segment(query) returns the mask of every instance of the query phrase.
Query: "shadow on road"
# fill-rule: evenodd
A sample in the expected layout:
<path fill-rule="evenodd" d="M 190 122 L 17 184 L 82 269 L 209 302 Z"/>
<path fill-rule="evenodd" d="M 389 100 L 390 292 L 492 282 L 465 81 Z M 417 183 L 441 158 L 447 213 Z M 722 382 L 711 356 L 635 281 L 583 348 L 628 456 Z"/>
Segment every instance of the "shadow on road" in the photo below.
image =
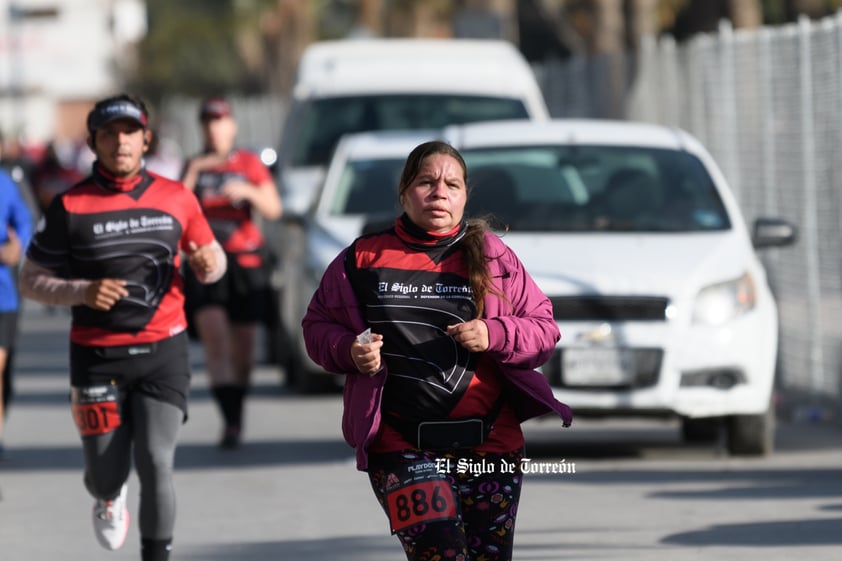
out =
<path fill-rule="evenodd" d="M 263 466 L 301 465 L 330 462 L 351 461 L 354 457 L 352 449 L 342 440 L 309 440 L 291 441 L 274 440 L 270 441 L 247 441 L 237 451 L 221 450 L 215 443 L 206 445 L 185 443 L 178 446 L 175 461 L 176 469 L 207 470 L 237 468 L 250 469 Z M 71 446 L 33 447 L 15 447 L 12 454 L 0 463 L 0 468 L 3 472 L 22 471 L 53 471 L 77 468 L 81 470 L 84 466 L 81 446 L 75 444 Z"/>
<path fill-rule="evenodd" d="M 551 421 L 525 425 L 527 456 L 537 458 L 564 458 L 568 460 L 611 461 L 621 459 L 697 459 L 708 457 L 712 459 L 728 457 L 724 434 L 717 440 L 709 442 L 688 443 L 683 440 L 678 420 L 650 421 L 596 421 L 586 420 L 566 429 L 557 426 Z M 775 438 L 775 454 L 830 450 L 838 450 L 842 437 L 842 426 L 831 422 L 793 422 L 778 420 Z M 764 458 L 744 457 L 759 460 Z"/>
<path fill-rule="evenodd" d="M 527 474 L 525 480 L 527 485 L 557 486 L 562 485 L 590 486 L 608 494 L 612 488 L 623 489 L 633 486 L 648 489 L 666 488 L 644 494 L 647 501 L 670 501 L 689 509 L 693 503 L 707 502 L 742 505 L 754 500 L 768 506 L 767 512 L 778 520 L 740 523 L 718 524 L 664 536 L 660 541 L 664 544 L 691 547 L 729 546 L 758 547 L 827 546 L 842 545 L 842 519 L 822 517 L 822 512 L 837 513 L 842 510 L 842 473 L 838 467 L 780 468 L 760 459 L 735 465 L 713 461 L 709 468 L 689 468 L 681 462 L 671 462 L 666 466 L 651 467 L 649 462 L 628 462 L 619 467 L 615 464 L 606 469 L 601 468 L 599 462 L 590 462 L 576 470 L 576 474 Z M 787 501 L 827 500 L 831 503 L 814 507 L 815 514 L 803 519 L 793 519 L 787 508 Z"/>
<path fill-rule="evenodd" d="M 712 471 L 699 471 L 645 470 L 635 473 L 635 477 L 647 482 L 662 481 L 697 481 L 723 484 L 719 489 L 708 489 L 677 491 L 663 491 L 650 494 L 651 498 L 683 500 L 754 499 L 825 498 L 842 497 L 842 472 L 837 468 L 808 468 L 799 470 L 777 469 L 742 469 L 738 472 Z"/>
<path fill-rule="evenodd" d="M 236 559 L 240 561 L 264 561 L 268 559 L 341 559 L 345 561 L 392 561 L 403 558 L 401 548 L 396 538 L 384 534 L 384 536 L 346 536 L 327 539 L 300 540 L 210 545 L 200 551 L 180 552 L 179 557 L 185 560 L 195 560 L 210 561 Z M 558 560 L 565 558 L 562 552 L 563 548 L 570 547 L 570 543 L 560 540 L 556 543 L 528 544 L 522 543 L 516 546 L 518 558 L 524 561 Z"/>
<path fill-rule="evenodd" d="M 396 538 L 386 534 L 382 536 L 347 536 L 323 539 L 208 545 L 197 552 L 195 548 L 189 553 L 179 551 L 179 558 L 186 560 L 198 560 L 209 561 L 237 559 L 239 561 L 264 561 L 268 559 L 317 559 L 324 560 L 341 559 L 345 561 L 393 561 L 404 558 L 400 546 Z M 524 561 L 560 560 L 571 557 L 564 554 L 564 549 L 583 548 L 598 549 L 594 544 L 575 544 L 560 537 L 565 531 L 552 530 L 553 536 L 559 538 L 556 542 L 543 540 L 541 544 L 519 543 L 515 548 L 518 559 Z M 611 545 L 601 544 L 597 547 L 603 551 L 607 548 L 612 549 Z M 540 533 L 528 530 L 520 530 L 521 534 Z M 628 549 L 627 545 L 619 546 L 615 549 Z"/>
<path fill-rule="evenodd" d="M 709 470 L 689 469 L 678 464 L 673 468 L 648 468 L 643 464 L 637 464 L 625 469 L 615 467 L 611 470 L 589 469 L 577 469 L 576 473 L 567 475 L 530 473 L 525 476 L 530 482 L 559 483 L 561 477 L 573 478 L 577 485 L 588 484 L 606 488 L 612 485 L 634 485 L 649 486 L 661 484 L 678 484 L 697 483 L 705 485 L 697 489 L 656 491 L 647 496 L 652 499 L 671 499 L 680 501 L 699 500 L 711 501 L 722 500 L 774 500 L 804 498 L 827 498 L 842 497 L 842 472 L 837 468 L 784 469 L 771 467 L 751 469 L 744 466 L 737 471 L 720 466 L 712 466 Z M 842 509 L 842 505 L 832 505 L 829 509 Z"/>
<path fill-rule="evenodd" d="M 186 469 L 195 470 L 242 467 L 247 468 L 278 465 L 304 465 L 329 462 L 350 461 L 354 458 L 354 452 L 343 440 L 249 441 L 235 451 L 220 450 L 216 445 L 181 444 L 176 451 L 176 469 Z"/>
<path fill-rule="evenodd" d="M 704 529 L 674 534 L 661 540 L 661 543 L 686 546 L 747 546 L 760 547 L 842 545 L 842 519 L 813 519 L 811 520 L 785 520 L 781 521 L 715 525 Z"/>
<path fill-rule="evenodd" d="M 401 549 L 395 538 L 389 536 L 381 537 L 359 536 L 344 536 L 324 539 L 276 541 L 210 545 L 197 552 L 179 552 L 179 559 L 210 561 L 235 559 L 239 561 L 263 561 L 269 559 L 341 559 L 345 561 L 381 561 L 392 560 L 402 557 Z"/>
<path fill-rule="evenodd" d="M 65 368 L 61 375 L 67 379 L 66 387 L 62 386 L 61 389 L 37 390 L 30 389 L 26 391 L 14 390 L 13 395 L 12 406 L 36 406 L 40 405 L 47 406 L 69 404 L 69 375 Z M 278 384 L 267 382 L 256 382 L 250 387 L 249 392 L 250 397 L 280 399 L 278 400 L 292 399 L 300 402 L 310 396 L 300 396 Z M 195 403 L 212 399 L 210 391 L 207 386 L 199 386 L 190 389 L 190 402 Z M 25 369 L 17 369 L 16 375 L 21 377 L 37 375 L 29 372 Z M 44 368 L 36 370 L 39 375 L 44 376 Z"/>

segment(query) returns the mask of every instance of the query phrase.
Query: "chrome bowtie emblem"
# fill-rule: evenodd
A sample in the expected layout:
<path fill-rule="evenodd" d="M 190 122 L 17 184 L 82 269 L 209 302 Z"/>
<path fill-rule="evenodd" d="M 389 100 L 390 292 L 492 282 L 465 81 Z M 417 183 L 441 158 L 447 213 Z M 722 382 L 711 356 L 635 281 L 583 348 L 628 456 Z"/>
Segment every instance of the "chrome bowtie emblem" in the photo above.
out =
<path fill-rule="evenodd" d="M 576 335 L 576 341 L 581 343 L 600 344 L 607 344 L 613 342 L 615 338 L 613 330 L 610 324 L 606 323 L 602 323 L 596 328 L 586 331 L 581 332 Z"/>

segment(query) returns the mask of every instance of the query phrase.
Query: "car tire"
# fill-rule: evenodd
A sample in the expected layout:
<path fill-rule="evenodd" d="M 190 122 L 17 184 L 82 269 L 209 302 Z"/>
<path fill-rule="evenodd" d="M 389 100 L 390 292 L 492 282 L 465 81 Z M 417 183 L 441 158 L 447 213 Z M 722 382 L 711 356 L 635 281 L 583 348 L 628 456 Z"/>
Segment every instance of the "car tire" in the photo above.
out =
<path fill-rule="evenodd" d="M 719 437 L 722 426 L 722 418 L 718 417 L 700 418 L 692 418 L 684 417 L 682 420 L 682 425 L 681 429 L 682 433 L 683 441 L 687 443 L 708 443 L 717 441 Z"/>
<path fill-rule="evenodd" d="M 734 415 L 728 419 L 728 452 L 733 455 L 749 455 L 758 456 L 771 454 L 774 447 L 774 431 L 775 421 L 774 408 L 770 406 L 766 412 L 758 415 Z"/>

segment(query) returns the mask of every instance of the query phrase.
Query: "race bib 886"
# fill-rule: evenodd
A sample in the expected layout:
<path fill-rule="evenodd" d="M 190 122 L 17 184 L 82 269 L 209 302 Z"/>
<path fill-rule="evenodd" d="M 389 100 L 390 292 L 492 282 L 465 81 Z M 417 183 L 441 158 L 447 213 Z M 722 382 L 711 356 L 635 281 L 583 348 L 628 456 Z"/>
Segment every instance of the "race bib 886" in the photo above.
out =
<path fill-rule="evenodd" d="M 456 496 L 450 484 L 446 479 L 430 479 L 422 481 L 410 483 L 387 492 L 386 499 L 392 533 L 423 523 L 440 520 L 456 519 L 457 515 Z"/>

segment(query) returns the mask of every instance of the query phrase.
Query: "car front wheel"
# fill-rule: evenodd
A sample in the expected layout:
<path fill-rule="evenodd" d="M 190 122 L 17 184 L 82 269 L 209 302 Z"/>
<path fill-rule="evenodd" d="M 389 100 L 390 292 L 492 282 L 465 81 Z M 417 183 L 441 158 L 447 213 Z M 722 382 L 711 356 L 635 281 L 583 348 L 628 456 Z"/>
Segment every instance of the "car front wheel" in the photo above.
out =
<path fill-rule="evenodd" d="M 772 453 L 774 446 L 774 430 L 775 420 L 774 409 L 771 405 L 766 412 L 758 415 L 735 415 L 729 418 L 727 427 L 728 433 L 728 452 L 733 455 L 767 455 Z"/>

